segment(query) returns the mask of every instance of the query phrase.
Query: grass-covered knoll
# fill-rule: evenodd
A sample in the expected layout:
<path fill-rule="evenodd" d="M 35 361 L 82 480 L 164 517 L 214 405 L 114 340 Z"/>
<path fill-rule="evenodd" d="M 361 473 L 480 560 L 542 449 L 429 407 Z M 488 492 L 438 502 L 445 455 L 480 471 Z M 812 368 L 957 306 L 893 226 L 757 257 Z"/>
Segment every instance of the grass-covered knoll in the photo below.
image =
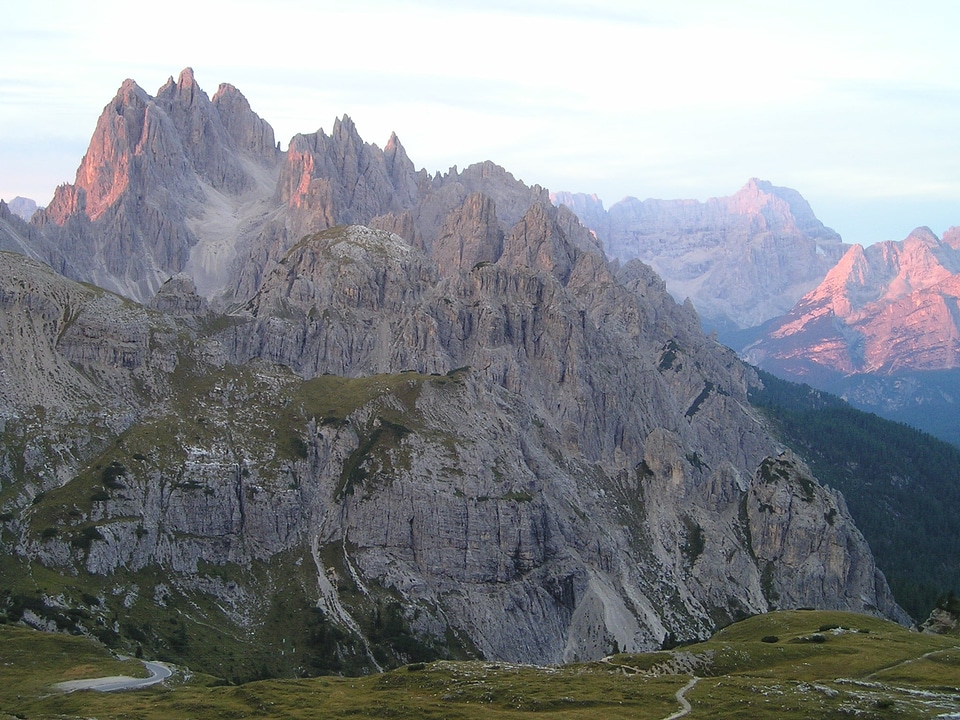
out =
<path fill-rule="evenodd" d="M 246 569 L 234 565 L 202 566 L 199 573 L 202 584 L 240 585 L 246 590 L 240 597 L 250 618 L 250 627 L 239 626 L 228 603 L 209 594 L 182 586 L 177 577 L 154 567 L 102 576 L 83 572 L 68 574 L 10 557 L 0 557 L 0 626 L 24 620 L 68 633 L 89 635 L 114 651 L 182 664 L 234 681 L 265 677 L 291 676 L 322 671 L 313 669 L 313 656 L 325 657 L 322 630 L 323 617 L 311 612 L 315 602 L 312 589 L 317 581 L 308 575 L 311 566 L 288 555 L 271 564 L 253 563 Z M 358 656 L 357 671 L 366 667 L 362 647 L 351 654 L 348 639 L 341 643 L 341 663 Z M 277 594 L 276 585 L 283 585 L 283 595 Z"/>
<path fill-rule="evenodd" d="M 70 695 L 52 694 L 44 679 L 47 666 L 73 667 L 97 651 L 75 639 L 79 661 L 71 666 L 57 636 L 0 627 L 0 708 L 24 717 L 166 718 L 170 717 L 213 718 L 252 716 L 267 718 L 339 718 L 372 717 L 423 718 L 628 718 L 660 720 L 681 708 L 674 695 L 695 675 L 699 680 L 685 695 L 693 707 L 690 718 L 931 718 L 960 711 L 960 648 L 956 639 L 917 633 L 876 618 L 838 612 L 790 611 L 755 617 L 729 627 L 707 642 L 671 651 L 640 655 L 620 654 L 599 662 L 558 667 L 534 667 L 482 661 L 417 663 L 379 675 L 260 681 L 230 687 L 199 676 L 153 688 L 113 696 L 81 691 Z M 14 686 L 7 633 L 32 633 L 37 676 Z M 60 673 L 49 682 L 65 679 Z"/>
<path fill-rule="evenodd" d="M 751 402 L 764 410 L 775 422 L 784 441 L 802 456 L 822 483 L 841 490 L 856 524 L 864 535 L 899 604 L 918 621 L 925 620 L 937 602 L 951 592 L 960 593 L 960 448 L 903 425 L 855 409 L 837 397 L 760 372 L 764 388 L 751 390 Z"/>
<path fill-rule="evenodd" d="M 784 611 L 753 617 L 722 630 L 709 641 L 667 653 L 640 656 L 620 655 L 610 659 L 626 670 L 634 666 L 642 673 L 683 670 L 702 678 L 687 695 L 696 718 L 756 718 L 907 717 L 926 718 L 960 710 L 960 648 L 956 639 L 914 632 L 882 619 L 840 612 L 808 611 Z"/>
<path fill-rule="evenodd" d="M 119 675 L 146 677 L 147 673 L 141 663 L 135 660 L 119 660 L 101 645 L 86 638 L 59 633 L 43 633 L 29 628 L 0 624 L 0 710 L 14 708 L 19 698 L 41 697 L 50 694 L 52 684 L 65 681 Z"/>
<path fill-rule="evenodd" d="M 234 589 L 235 603 L 225 600 L 191 587 L 175 575 L 154 567 L 102 576 L 87 573 L 65 574 L 11 557 L 0 557 L 0 628 L 25 620 L 67 633 L 90 635 L 112 651 L 176 663 L 237 683 L 266 678 L 328 675 L 360 675 L 372 671 L 371 652 L 381 667 L 395 667 L 405 662 L 450 657 L 471 657 L 470 649 L 457 650 L 460 639 L 452 636 L 444 648 L 412 632 L 401 607 L 389 591 L 371 584 L 363 594 L 344 581 L 340 596 L 368 640 L 367 647 L 359 637 L 332 621 L 316 604 L 316 571 L 309 553 L 298 555 L 292 551 L 280 554 L 269 563 L 255 561 L 248 567 L 202 563 L 197 573 L 200 585 Z M 340 546 L 330 546 L 323 559 L 346 579 Z M 245 614 L 245 620 L 238 623 L 237 612 Z"/>

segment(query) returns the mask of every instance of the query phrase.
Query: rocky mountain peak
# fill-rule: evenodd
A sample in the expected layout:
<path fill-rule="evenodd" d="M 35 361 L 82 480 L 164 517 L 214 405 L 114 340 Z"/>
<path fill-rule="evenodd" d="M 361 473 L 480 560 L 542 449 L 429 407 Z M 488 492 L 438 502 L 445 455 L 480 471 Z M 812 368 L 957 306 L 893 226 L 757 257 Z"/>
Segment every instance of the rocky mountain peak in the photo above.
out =
<path fill-rule="evenodd" d="M 131 80 L 126 80 L 112 101 L 105 108 L 99 119 L 88 149 L 78 169 L 74 186 L 76 191 L 59 188 L 48 208 L 48 216 L 59 225 L 64 224 L 69 216 L 83 211 L 90 220 L 96 221 L 126 190 L 130 183 L 132 168 L 131 158 L 142 146 L 142 142 L 148 134 L 147 109 L 152 103 L 150 97 Z"/>
<path fill-rule="evenodd" d="M 960 250 L 960 227 L 952 227 L 944 232 L 942 239 L 943 244 L 954 250 Z"/>
<path fill-rule="evenodd" d="M 417 183 L 412 165 L 395 135 L 385 151 L 363 141 L 350 117 L 346 115 L 336 119 L 329 137 L 322 129 L 309 135 L 298 134 L 290 141 L 277 188 L 278 199 L 294 212 L 291 224 L 295 238 L 339 224 L 371 223 L 373 219 L 390 214 L 397 215 L 412 207 L 417 198 Z"/>
<path fill-rule="evenodd" d="M 933 248 L 939 247 L 942 244 L 940 239 L 936 235 L 928 226 L 921 226 L 912 231 L 903 242 L 906 247 L 913 244 L 918 244 Z"/>
<path fill-rule="evenodd" d="M 345 146 L 360 146 L 363 142 L 353 120 L 346 114 L 343 115 L 335 119 L 332 130 L 331 135 L 337 142 Z"/>
<path fill-rule="evenodd" d="M 246 97 L 234 85 L 222 82 L 211 101 L 225 127 L 226 131 L 239 151 L 258 159 L 264 164 L 273 165 L 278 161 L 280 154 L 272 126 L 253 111 Z"/>
<path fill-rule="evenodd" d="M 264 210 L 256 204 L 273 193 L 279 157 L 271 127 L 252 111 L 244 96 L 234 89 L 224 89 L 212 103 L 188 67 L 175 80 L 171 77 L 152 98 L 132 80 L 125 81 L 100 116 L 89 147 L 78 170 L 75 183 L 58 188 L 48 208 L 38 214 L 34 224 L 42 231 L 42 248 L 37 254 L 61 271 L 147 303 L 165 279 L 185 269 L 193 253 L 191 272 L 202 271 L 205 292 L 221 292 L 226 265 L 232 261 L 237 243 L 253 209 L 262 216 Z"/>
<path fill-rule="evenodd" d="M 253 181 L 243 167 L 238 155 L 237 139 L 227 129 L 218 109 L 195 81 L 192 69 L 185 68 L 175 83 L 168 81 L 157 93 L 155 100 L 174 124 L 183 152 L 195 173 L 216 189 L 237 195 L 252 186 Z"/>
<path fill-rule="evenodd" d="M 573 204 L 588 226 L 597 233 L 609 255 L 623 261 L 636 258 L 651 265 L 666 281 L 669 292 L 679 301 L 689 297 L 706 324 L 723 332 L 756 326 L 789 310 L 803 294 L 813 289 L 846 249 L 836 233 L 822 225 L 799 193 L 753 177 L 735 195 L 705 200 L 644 200 L 625 198 L 604 213 L 601 205 L 585 196 L 559 195 L 554 197 Z"/>
<path fill-rule="evenodd" d="M 600 237 L 607 237 L 609 228 L 607 213 L 600 198 L 594 194 L 563 192 L 555 192 L 550 195 L 551 202 L 556 205 L 565 205 L 579 218 L 584 225 L 592 230 Z"/>
<path fill-rule="evenodd" d="M 392 177 L 398 177 L 404 173 L 413 173 L 415 169 L 413 164 L 395 132 L 392 132 L 384 149 L 384 154 L 387 162 L 388 170 Z"/>
<path fill-rule="evenodd" d="M 776 186 L 769 182 L 752 177 L 730 200 L 731 208 L 736 212 L 746 215 L 758 215 L 763 217 L 771 227 L 804 233 L 830 240 L 837 239 L 836 234 L 817 219 L 809 203 L 796 191 L 790 188 Z"/>
<path fill-rule="evenodd" d="M 25 198 L 20 196 L 16 196 L 8 203 L 9 211 L 16 215 L 25 221 L 29 221 L 33 215 L 38 209 L 36 202 L 29 198 Z"/>
<path fill-rule="evenodd" d="M 761 366 L 776 372 L 794 371 L 809 374 L 814 372 L 890 374 L 907 370 L 942 370 L 957 367 L 960 359 L 960 314 L 956 309 L 960 291 L 960 252 L 926 228 L 918 228 L 901 242 L 885 241 L 865 247 L 852 246 L 814 291 L 801 298 L 796 307 L 747 350 L 747 357 Z"/>
<path fill-rule="evenodd" d="M 146 103 L 150 99 L 148 93 L 141 88 L 133 78 L 127 78 L 121 84 L 111 104 L 118 113 L 126 106 Z"/>
<path fill-rule="evenodd" d="M 500 263 L 513 268 L 528 268 L 532 270 L 551 274 L 563 283 L 567 281 L 577 256 L 577 249 L 570 241 L 558 222 L 559 210 L 549 203 L 534 203 L 505 240 Z"/>
<path fill-rule="evenodd" d="M 191 277 L 183 273 L 178 273 L 163 283 L 150 303 L 150 307 L 170 316 L 181 318 L 187 318 L 202 315 L 207 311 L 207 301 L 198 295 L 196 285 Z"/>
<path fill-rule="evenodd" d="M 385 152 L 389 154 L 394 154 L 398 151 L 402 152 L 404 155 L 406 154 L 398 137 L 395 131 L 393 131 L 390 136 L 384 149 Z"/>
<path fill-rule="evenodd" d="M 731 205 L 744 214 L 757 211 L 770 202 L 774 197 L 772 184 L 757 178 L 751 178 L 731 198 Z"/>
<path fill-rule="evenodd" d="M 171 75 L 167 82 L 157 91 L 156 99 L 169 102 L 173 101 L 180 105 L 188 107 L 200 102 L 209 102 L 209 98 L 197 84 L 192 67 L 187 67 L 182 70 L 175 82 Z"/>

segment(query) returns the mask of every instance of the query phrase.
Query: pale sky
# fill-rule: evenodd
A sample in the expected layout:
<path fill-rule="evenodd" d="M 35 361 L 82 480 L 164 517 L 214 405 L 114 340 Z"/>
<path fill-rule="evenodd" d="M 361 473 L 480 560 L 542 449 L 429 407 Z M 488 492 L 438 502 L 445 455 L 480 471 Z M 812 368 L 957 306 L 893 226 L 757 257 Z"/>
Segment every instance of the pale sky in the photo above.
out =
<path fill-rule="evenodd" d="M 58 183 L 72 182 L 98 117 L 125 78 L 132 78 L 151 95 L 172 75 L 191 65 L 200 86 L 212 97 L 221 81 L 236 85 L 285 146 L 294 133 L 331 130 L 335 117 L 350 115 L 364 140 L 382 146 L 395 130 L 416 166 L 432 173 L 491 159 L 530 185 L 597 194 L 608 208 L 624 196 L 699 199 L 732 194 L 752 176 L 797 189 L 811 204 L 817 216 L 851 243 L 903 238 L 916 226 L 927 225 L 938 234 L 960 222 L 960 2 L 945 1 L 778 0 L 570 1 L 313 0 L 133 3 L 128 2 L 33 0 L 9 4 L 0 15 L 0 199 L 23 195 L 46 205 Z"/>

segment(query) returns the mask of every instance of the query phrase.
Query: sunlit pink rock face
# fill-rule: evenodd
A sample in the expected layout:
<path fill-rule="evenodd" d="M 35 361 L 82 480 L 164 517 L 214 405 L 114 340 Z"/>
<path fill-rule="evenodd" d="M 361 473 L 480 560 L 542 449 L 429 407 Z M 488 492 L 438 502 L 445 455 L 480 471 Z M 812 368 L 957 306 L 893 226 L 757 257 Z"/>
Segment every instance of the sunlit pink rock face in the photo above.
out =
<path fill-rule="evenodd" d="M 927 228 L 919 228 L 902 241 L 852 247 L 816 289 L 802 298 L 795 308 L 746 351 L 747 358 L 763 367 L 788 370 L 802 377 L 823 369 L 844 374 L 859 373 L 893 374 L 905 370 L 939 370 L 960 367 L 960 228 L 952 228 L 940 239 Z"/>

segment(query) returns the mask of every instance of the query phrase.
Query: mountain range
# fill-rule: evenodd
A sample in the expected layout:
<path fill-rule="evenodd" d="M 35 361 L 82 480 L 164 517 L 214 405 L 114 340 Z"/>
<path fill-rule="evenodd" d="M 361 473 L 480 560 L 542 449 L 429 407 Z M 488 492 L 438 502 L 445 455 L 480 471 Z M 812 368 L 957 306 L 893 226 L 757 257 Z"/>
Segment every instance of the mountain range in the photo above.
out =
<path fill-rule="evenodd" d="M 907 623 L 840 493 L 823 487 L 747 397 L 763 381 L 733 353 L 703 333 L 694 305 L 675 301 L 654 269 L 638 260 L 612 261 L 574 212 L 490 162 L 434 174 L 416 170 L 395 135 L 381 148 L 363 142 L 349 118 L 338 119 L 331 134 L 296 135 L 281 152 L 270 127 L 229 84 L 209 99 L 187 69 L 151 96 L 128 79 L 105 108 L 75 178 L 27 222 L 1 205 L 0 252 L 0 320 L 10 341 L 0 346 L 2 604 L 7 618 L 92 634 L 115 647 L 164 655 L 225 677 L 363 671 L 433 657 L 475 657 L 539 663 L 599 658 L 615 650 L 642 650 L 708 636 L 717 626 L 767 609 L 814 606 L 876 613 Z M 676 212 L 685 224 L 721 216 L 725 229 L 702 237 L 752 233 L 749 245 L 816 260 L 843 248 L 795 193 L 752 180 L 734 199 Z M 807 288 L 783 273 L 766 297 Z M 729 296 L 720 305 L 729 322 L 742 299 Z M 692 244 L 675 265 L 691 261 Z"/>
<path fill-rule="evenodd" d="M 29 225 L 8 221 L 0 227 L 0 248 L 24 253 L 46 263 L 65 276 L 92 283 L 140 302 L 148 302 L 171 274 L 189 273 L 202 296 L 222 306 L 248 299 L 290 247 L 308 233 L 339 225 L 362 223 L 375 228 L 399 232 L 416 248 L 444 256 L 443 263 L 467 264 L 446 221 L 475 192 L 486 197 L 474 206 L 476 232 L 484 232 L 491 223 L 512 227 L 535 201 L 547 195 L 540 187 L 526 187 L 492 162 L 477 164 L 460 173 L 454 168 L 444 175 L 416 171 L 396 135 L 382 149 L 363 142 L 349 117 L 337 119 L 329 136 L 322 131 L 292 137 L 285 152 L 279 152 L 271 127 L 254 113 L 238 89 L 224 83 L 211 99 L 199 88 L 189 67 L 150 96 L 130 79 L 124 82 L 113 101 L 104 109 L 73 184 L 60 185 L 48 206 L 32 217 Z M 502 228 L 490 227 L 487 241 L 495 251 Z M 497 219 L 490 216 L 495 202 Z"/>
<path fill-rule="evenodd" d="M 200 295 L 220 308 L 246 301 L 283 254 L 307 232 L 355 222 L 397 233 L 444 264 L 468 262 L 443 222 L 473 192 L 495 202 L 499 228 L 477 207 L 477 232 L 486 232 L 487 255 L 534 200 L 549 196 L 540 186 L 527 187 L 490 161 L 440 175 L 415 170 L 396 135 L 382 149 L 363 142 L 349 118 L 338 119 L 330 136 L 321 131 L 291 138 L 287 152 L 279 152 L 271 126 L 256 115 L 237 88 L 224 83 L 210 100 L 187 69 L 151 96 L 127 80 L 102 115 L 73 185 L 61 185 L 48 207 L 23 224 L 14 210 L 0 208 L 0 247 L 40 259 L 71 278 L 89 282 L 147 303 L 163 281 L 180 271 L 191 275 Z M 818 219 L 798 192 L 753 178 L 735 195 L 705 201 L 623 199 L 607 211 L 595 196 L 555 192 L 553 202 L 568 207 L 590 228 L 609 257 L 626 261 L 637 257 L 655 269 L 678 302 L 690 298 L 706 328 L 764 369 L 835 392 L 863 408 L 918 425 L 950 441 L 960 442 L 960 429 L 951 419 L 958 381 L 951 365 L 934 357 L 950 353 L 948 337 L 957 330 L 948 303 L 932 304 L 918 290 L 945 283 L 957 273 L 949 258 L 949 232 L 934 255 L 894 250 L 896 242 L 852 249 Z M 806 365 L 784 360 L 778 318 L 795 318 L 837 291 L 836 305 L 850 302 L 838 273 L 868 267 L 857 296 L 877 295 L 868 306 L 857 306 L 856 327 L 804 322 L 804 332 L 789 335 L 808 350 Z M 858 342 L 885 348 L 885 363 L 857 363 Z M 853 359 L 839 360 L 826 351 L 841 334 Z M 889 280 L 891 291 L 877 289 Z"/>
<path fill-rule="evenodd" d="M 652 265 L 677 300 L 691 299 L 708 330 L 750 362 L 781 377 L 835 393 L 859 408 L 910 424 L 960 446 L 956 399 L 960 394 L 960 370 L 957 366 L 956 345 L 960 331 L 957 290 L 960 285 L 958 229 L 952 228 L 939 237 L 926 227 L 919 228 L 903 241 L 849 246 L 816 219 L 810 207 L 797 192 L 754 179 L 733 196 L 705 201 L 624 199 L 606 211 L 595 196 L 562 192 L 553 194 L 553 202 L 571 207 L 597 235 L 609 255 L 624 260 L 638 258 Z"/>

